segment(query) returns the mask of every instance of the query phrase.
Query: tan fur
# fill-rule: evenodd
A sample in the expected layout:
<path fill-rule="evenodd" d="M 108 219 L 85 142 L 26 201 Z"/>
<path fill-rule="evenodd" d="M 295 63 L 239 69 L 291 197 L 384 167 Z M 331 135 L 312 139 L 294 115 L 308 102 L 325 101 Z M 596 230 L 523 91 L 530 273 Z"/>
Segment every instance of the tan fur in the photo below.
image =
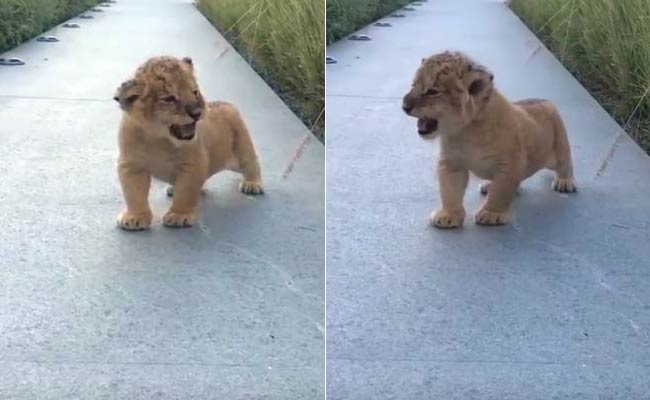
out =
<path fill-rule="evenodd" d="M 232 170 L 243 174 L 240 191 L 250 194 L 262 194 L 263 188 L 259 163 L 251 137 L 237 110 L 233 105 L 223 102 L 205 103 L 197 85 L 193 70 L 192 61 L 188 58 L 157 57 L 151 59 L 138 68 L 134 78 L 122 84 L 115 97 L 123 111 L 118 137 L 119 141 L 118 173 L 127 208 L 118 216 L 117 225 L 126 230 L 148 229 L 153 219 L 148 200 L 151 177 L 173 184 L 173 197 L 171 207 L 163 218 L 163 224 L 170 227 L 190 227 L 196 220 L 197 208 L 205 181 L 214 174 L 223 170 Z M 172 134 L 178 126 L 188 127 L 179 137 Z"/>
<path fill-rule="evenodd" d="M 474 218 L 478 224 L 489 225 L 505 224 L 508 220 L 510 206 L 521 182 L 541 169 L 546 168 L 556 171 L 553 189 L 562 192 L 572 192 L 576 191 L 569 143 L 563 122 L 556 108 L 546 100 L 530 99 L 511 103 L 494 86 L 492 73 L 465 55 L 457 52 L 444 52 L 424 60 L 416 73 L 412 88 L 404 97 L 403 108 L 408 115 L 418 118 L 418 128 L 424 138 L 440 137 L 441 141 L 438 171 L 442 209 L 431 214 L 430 220 L 433 225 L 440 228 L 452 228 L 462 226 L 465 216 L 463 200 L 470 172 L 491 182 L 483 186 L 488 198 Z M 438 127 L 432 133 L 431 127 Z"/>

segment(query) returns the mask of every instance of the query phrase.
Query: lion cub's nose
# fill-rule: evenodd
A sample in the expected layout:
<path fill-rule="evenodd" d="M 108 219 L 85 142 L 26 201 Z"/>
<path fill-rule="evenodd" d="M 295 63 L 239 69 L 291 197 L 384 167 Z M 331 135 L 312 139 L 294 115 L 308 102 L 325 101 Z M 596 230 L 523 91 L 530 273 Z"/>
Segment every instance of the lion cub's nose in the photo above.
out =
<path fill-rule="evenodd" d="M 414 107 L 414 103 L 411 99 L 409 95 L 407 95 L 403 98 L 403 102 L 402 107 L 404 111 L 404 112 L 408 114 Z"/>
<path fill-rule="evenodd" d="M 197 121 L 201 118 L 202 114 L 202 110 L 198 107 L 186 106 L 186 111 L 190 117 Z"/>

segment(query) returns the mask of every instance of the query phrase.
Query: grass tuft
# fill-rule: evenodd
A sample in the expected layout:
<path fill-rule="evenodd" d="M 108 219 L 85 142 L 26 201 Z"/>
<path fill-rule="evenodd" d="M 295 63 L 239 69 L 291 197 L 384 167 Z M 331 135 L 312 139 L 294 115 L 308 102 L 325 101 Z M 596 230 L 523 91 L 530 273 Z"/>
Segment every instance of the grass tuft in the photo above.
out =
<path fill-rule="evenodd" d="M 325 9 L 323 0 L 198 0 L 198 6 L 260 74 L 315 133 L 317 137 L 322 138 L 324 134 L 324 98 L 325 82 L 324 59 L 324 31 Z"/>
<path fill-rule="evenodd" d="M 603 106 L 646 151 L 650 151 L 650 1 L 646 0 L 511 0 L 511 7 L 595 97 Z"/>

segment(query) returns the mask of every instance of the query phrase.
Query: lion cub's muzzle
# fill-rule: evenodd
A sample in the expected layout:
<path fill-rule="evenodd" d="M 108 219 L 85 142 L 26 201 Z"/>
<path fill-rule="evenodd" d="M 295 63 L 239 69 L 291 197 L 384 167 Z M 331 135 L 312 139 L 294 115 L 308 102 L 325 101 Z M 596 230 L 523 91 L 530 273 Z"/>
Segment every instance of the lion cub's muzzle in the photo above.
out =
<path fill-rule="evenodd" d="M 196 130 L 196 122 L 191 122 L 193 123 L 183 125 L 175 124 L 171 125 L 169 129 L 170 133 L 174 137 L 179 140 L 190 140 L 194 138 Z"/>
<path fill-rule="evenodd" d="M 418 118 L 417 124 L 417 128 L 419 135 L 423 136 L 431 134 L 437 130 L 438 126 L 438 120 L 431 118 L 432 119 L 424 118 Z M 405 113 L 410 116 L 414 116 L 411 113 L 415 107 L 415 103 L 409 95 L 406 95 L 403 100 L 402 108 Z"/>
<path fill-rule="evenodd" d="M 421 136 L 428 135 L 433 133 L 437 130 L 438 126 L 438 120 L 434 119 L 430 119 L 418 118 L 417 125 L 418 132 Z"/>
<path fill-rule="evenodd" d="M 169 130 L 171 135 L 180 140 L 191 140 L 195 136 L 196 130 L 196 125 L 198 121 L 202 118 L 204 109 L 197 105 L 189 105 L 185 107 L 187 113 L 194 121 L 191 123 L 182 125 L 178 124 L 174 124 L 170 126 Z"/>

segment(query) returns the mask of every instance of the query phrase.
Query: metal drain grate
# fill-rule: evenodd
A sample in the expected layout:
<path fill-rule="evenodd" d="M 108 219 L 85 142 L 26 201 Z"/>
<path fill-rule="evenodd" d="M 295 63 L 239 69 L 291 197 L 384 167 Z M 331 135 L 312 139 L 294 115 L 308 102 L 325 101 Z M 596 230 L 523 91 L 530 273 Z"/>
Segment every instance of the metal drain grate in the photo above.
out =
<path fill-rule="evenodd" d="M 379 27 L 390 27 L 393 25 L 387 22 L 377 22 L 373 25 Z"/>
<path fill-rule="evenodd" d="M 41 36 L 36 39 L 36 41 L 41 42 L 59 42 L 59 39 L 54 36 Z"/>
<path fill-rule="evenodd" d="M 82 19 L 94 19 L 94 16 L 85 14 L 84 15 L 80 15 L 79 18 Z"/>
<path fill-rule="evenodd" d="M 348 37 L 348 40 L 359 41 L 369 41 L 373 39 L 369 36 L 364 34 L 353 34 Z"/>
<path fill-rule="evenodd" d="M 332 57 L 327 56 L 326 59 L 326 64 L 334 64 L 338 62 L 337 60 Z"/>
<path fill-rule="evenodd" d="M 14 66 L 25 65 L 25 61 L 22 60 L 17 58 L 0 58 L 0 65 L 5 66 Z"/>
<path fill-rule="evenodd" d="M 76 29 L 81 27 L 77 24 L 73 23 L 66 23 L 62 25 L 63 28 Z"/>

